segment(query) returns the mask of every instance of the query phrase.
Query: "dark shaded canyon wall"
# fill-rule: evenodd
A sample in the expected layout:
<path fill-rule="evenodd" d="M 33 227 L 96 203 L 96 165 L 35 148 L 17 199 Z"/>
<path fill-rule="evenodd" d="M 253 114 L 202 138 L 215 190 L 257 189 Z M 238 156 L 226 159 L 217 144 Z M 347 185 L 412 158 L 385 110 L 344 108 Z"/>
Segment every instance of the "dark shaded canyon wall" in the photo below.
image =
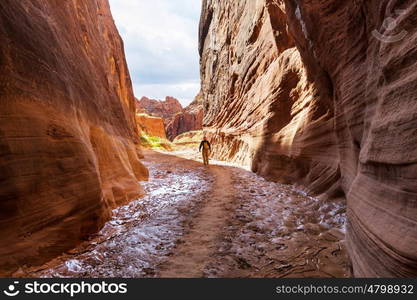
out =
<path fill-rule="evenodd" d="M 204 0 L 200 27 L 200 45 L 203 100 L 205 111 L 204 125 L 208 127 L 217 158 L 229 160 L 252 166 L 253 170 L 268 178 L 287 183 L 300 183 L 312 192 L 332 199 L 346 197 L 348 211 L 347 244 L 355 276 L 417 276 L 417 101 L 416 44 L 417 4 L 413 1 L 380 0 L 358 1 L 323 0 L 311 1 L 282 0 L 233 1 Z"/>
<path fill-rule="evenodd" d="M 335 185 L 334 191 L 338 191 L 338 159 L 336 135 L 333 130 L 333 109 L 329 91 L 319 89 L 316 83 L 309 81 L 307 71 L 302 62 L 300 54 L 288 29 L 285 6 L 282 2 L 266 1 L 205 1 L 200 31 L 202 36 L 200 42 L 203 103 L 205 110 L 204 124 L 211 131 L 215 149 L 214 154 L 221 158 L 249 165 L 260 174 L 286 182 L 302 181 L 317 193 L 324 191 L 323 186 Z"/>
<path fill-rule="evenodd" d="M 135 118 L 135 103 L 121 39 L 115 27 L 107 0 L 82 0 L 62 1 L 40 0 L 1 0 L 0 5 L 0 215 L 0 275 L 9 274 L 20 266 L 40 264 L 72 247 L 88 234 L 97 231 L 110 216 L 111 209 L 144 194 L 138 182 L 147 178 L 147 171 L 138 159 L 140 153 Z"/>

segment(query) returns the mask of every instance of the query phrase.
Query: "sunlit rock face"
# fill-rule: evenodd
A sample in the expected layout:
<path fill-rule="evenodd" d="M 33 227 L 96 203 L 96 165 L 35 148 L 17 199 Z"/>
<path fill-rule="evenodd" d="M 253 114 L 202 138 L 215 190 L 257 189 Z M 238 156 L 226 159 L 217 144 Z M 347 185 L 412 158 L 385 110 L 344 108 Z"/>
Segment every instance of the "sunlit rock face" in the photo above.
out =
<path fill-rule="evenodd" d="M 136 119 L 138 127 L 139 134 L 142 135 L 144 134 L 149 136 L 158 137 L 165 139 L 167 138 L 165 130 L 165 127 L 163 118 L 151 116 L 150 116 L 146 114 L 140 113 L 136 115 Z"/>
<path fill-rule="evenodd" d="M 204 0 L 200 27 L 200 45 L 203 103 L 205 110 L 204 123 L 208 128 L 216 157 L 251 166 L 253 170 L 268 178 L 283 182 L 302 184 L 312 192 L 327 198 L 347 198 L 348 224 L 347 240 L 354 276 L 417 276 L 417 140 L 416 63 L 416 6 L 414 1 L 378 0 L 341 1 L 335 0 L 302 1 L 288 0 L 228 1 Z"/>
<path fill-rule="evenodd" d="M 138 181 L 147 179 L 147 171 L 138 158 L 139 151 L 135 115 L 135 105 L 129 73 L 125 61 L 123 45 L 113 21 L 107 0 L 52 1 L 48 0 L 2 0 L 0 6 L 0 149 L 0 275 L 10 274 L 20 266 L 40 264 L 74 246 L 85 236 L 98 230 L 109 217 L 112 209 L 144 194 Z"/>

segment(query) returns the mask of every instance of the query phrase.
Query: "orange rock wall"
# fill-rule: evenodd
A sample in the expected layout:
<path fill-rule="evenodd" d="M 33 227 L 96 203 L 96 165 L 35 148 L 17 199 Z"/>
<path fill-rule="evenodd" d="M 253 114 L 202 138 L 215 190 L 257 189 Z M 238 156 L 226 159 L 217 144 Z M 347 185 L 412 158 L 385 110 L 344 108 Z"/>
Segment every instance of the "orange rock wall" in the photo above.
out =
<path fill-rule="evenodd" d="M 166 133 L 165 130 L 164 120 L 162 118 L 150 116 L 145 114 L 137 114 L 136 117 L 139 133 L 143 133 L 148 135 L 150 136 L 161 137 L 159 138 L 167 139 Z"/>

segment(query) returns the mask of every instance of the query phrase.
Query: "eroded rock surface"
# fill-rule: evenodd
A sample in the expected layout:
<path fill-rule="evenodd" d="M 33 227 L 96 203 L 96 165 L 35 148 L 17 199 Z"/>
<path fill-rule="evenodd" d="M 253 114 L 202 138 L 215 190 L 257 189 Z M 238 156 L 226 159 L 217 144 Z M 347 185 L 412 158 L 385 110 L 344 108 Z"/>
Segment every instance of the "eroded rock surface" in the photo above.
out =
<path fill-rule="evenodd" d="M 313 1 L 280 0 L 236 1 L 204 0 L 200 27 L 200 44 L 203 104 L 205 111 L 204 125 L 208 127 L 216 157 L 249 166 L 260 175 L 285 183 L 300 183 L 307 187 L 309 191 L 331 199 L 346 199 L 348 220 L 347 245 L 355 276 L 417 276 L 417 175 L 416 134 L 417 116 L 416 87 L 417 31 L 415 27 L 417 12 L 415 1 L 380 0 L 356 1 L 323 0 Z"/>
<path fill-rule="evenodd" d="M 110 216 L 112 209 L 144 194 L 138 181 L 147 178 L 147 170 L 139 160 L 138 136 L 135 119 L 135 105 L 130 78 L 124 55 L 123 45 L 113 21 L 107 0 L 50 1 L 46 0 L 5 0 L 0 3 L 0 146 L 0 275 L 7 275 L 21 266 L 41 264 L 77 244 L 83 237 L 98 230 Z"/>

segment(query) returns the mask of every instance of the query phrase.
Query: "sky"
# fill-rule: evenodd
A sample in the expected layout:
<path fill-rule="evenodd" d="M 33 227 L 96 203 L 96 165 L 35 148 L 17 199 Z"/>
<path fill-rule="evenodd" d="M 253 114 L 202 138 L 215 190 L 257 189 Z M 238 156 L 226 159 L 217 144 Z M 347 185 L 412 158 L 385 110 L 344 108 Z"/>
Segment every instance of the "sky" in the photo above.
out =
<path fill-rule="evenodd" d="M 185 106 L 191 102 L 197 94 L 200 88 L 198 41 L 198 27 L 201 9 L 201 0 L 110 0 L 111 10 L 120 34 L 124 41 L 126 55 L 136 97 L 140 99 L 143 95 L 150 98 L 163 100 L 167 96 L 172 96 L 178 99 Z"/>

